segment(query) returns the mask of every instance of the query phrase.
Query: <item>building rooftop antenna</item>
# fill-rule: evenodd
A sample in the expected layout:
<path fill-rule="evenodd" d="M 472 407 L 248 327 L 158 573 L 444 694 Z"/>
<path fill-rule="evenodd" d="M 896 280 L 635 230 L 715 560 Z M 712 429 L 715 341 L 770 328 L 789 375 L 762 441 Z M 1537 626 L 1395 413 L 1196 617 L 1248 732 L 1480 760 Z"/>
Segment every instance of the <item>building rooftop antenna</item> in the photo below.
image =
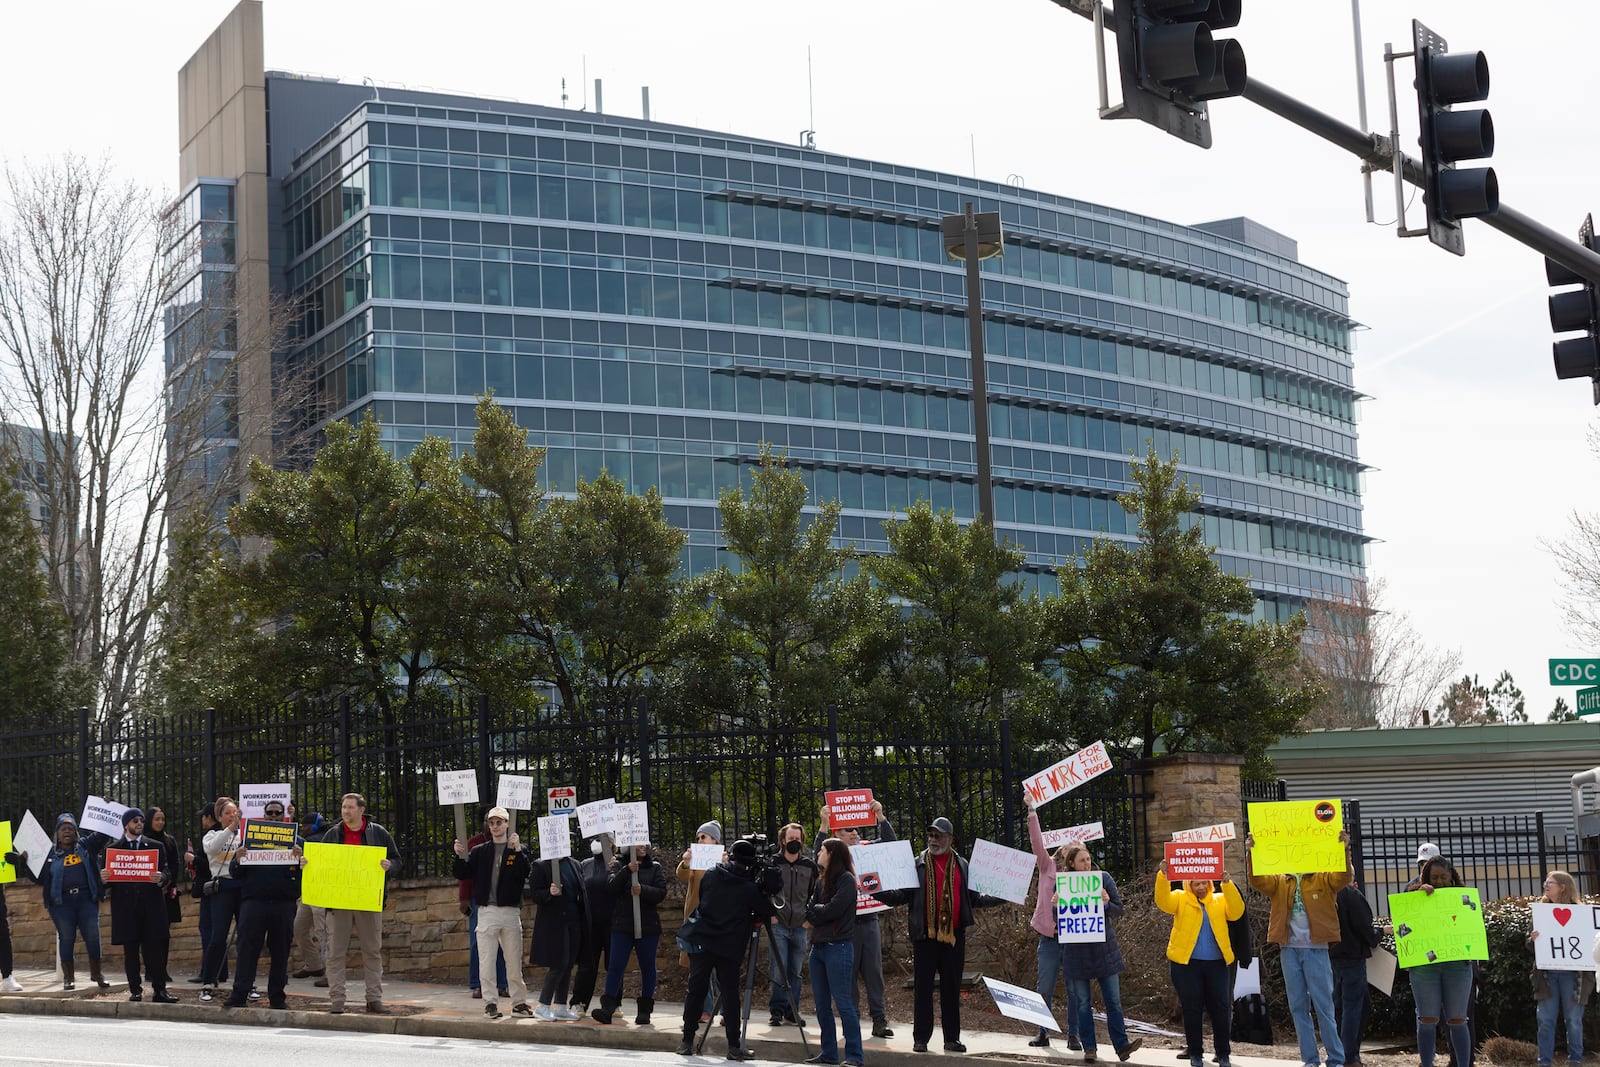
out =
<path fill-rule="evenodd" d="M 561 79 L 561 105 L 564 110 L 568 105 L 568 97 L 566 80 L 563 76 Z"/>
<path fill-rule="evenodd" d="M 799 139 L 799 146 L 806 149 L 815 149 L 814 88 L 814 82 L 812 74 L 812 65 L 811 46 L 808 45 L 807 54 L 808 89 L 808 128 L 800 132 Z"/>

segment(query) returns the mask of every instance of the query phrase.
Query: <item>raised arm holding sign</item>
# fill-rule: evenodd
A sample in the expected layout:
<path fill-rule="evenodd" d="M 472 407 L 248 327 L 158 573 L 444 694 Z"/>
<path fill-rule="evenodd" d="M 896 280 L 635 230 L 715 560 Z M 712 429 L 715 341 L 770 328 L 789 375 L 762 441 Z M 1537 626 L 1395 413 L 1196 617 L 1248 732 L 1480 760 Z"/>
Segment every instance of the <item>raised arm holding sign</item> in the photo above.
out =
<path fill-rule="evenodd" d="M 1112 769 L 1112 762 L 1103 742 L 1096 742 L 1026 780 L 1023 785 L 1026 802 L 1035 808 L 1067 792 Z"/>

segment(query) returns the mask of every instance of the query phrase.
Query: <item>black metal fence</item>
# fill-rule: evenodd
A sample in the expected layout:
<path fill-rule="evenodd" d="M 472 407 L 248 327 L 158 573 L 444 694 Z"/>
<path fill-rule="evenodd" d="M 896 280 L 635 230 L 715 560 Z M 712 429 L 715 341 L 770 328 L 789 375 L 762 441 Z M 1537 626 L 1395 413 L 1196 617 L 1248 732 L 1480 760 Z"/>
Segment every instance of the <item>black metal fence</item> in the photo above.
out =
<path fill-rule="evenodd" d="M 954 731 L 853 720 L 823 709 L 792 717 L 797 724 L 774 729 L 682 728 L 659 722 L 644 702 L 613 715 L 588 717 L 553 708 L 507 711 L 480 699 L 440 700 L 397 709 L 332 698 L 230 714 L 219 711 L 129 721 L 116 731 L 101 731 L 83 711 L 34 718 L 41 728 L 10 735 L 0 758 L 0 817 L 15 821 L 30 808 L 48 830 L 57 811 L 80 812 L 87 794 L 167 811 L 169 831 L 179 836 L 196 831 L 199 806 L 244 784 L 289 783 L 299 809 L 337 818 L 340 797 L 351 790 L 367 796 L 369 815 L 395 832 L 410 877 L 447 874 L 454 811 L 437 803 L 437 771 L 474 769 L 482 801 L 493 803 L 498 773 L 532 776 L 540 815 L 544 788 L 575 786 L 580 802 L 609 797 L 649 802 L 653 837 L 671 849 L 691 839 L 695 827 L 711 817 L 723 822 L 726 841 L 742 833 L 772 833 L 789 820 L 814 828 L 826 788 L 871 787 L 900 836 L 917 842 L 933 817 L 950 817 L 964 846 L 979 837 L 1026 848 L 1020 796 L 1022 779 L 1068 754 L 1069 746 L 1014 747 L 1009 722 Z M 1120 768 L 1049 804 L 1047 828 L 1100 821 L 1107 831 L 1099 861 L 1120 878 L 1131 874 L 1147 853 L 1145 772 Z"/>

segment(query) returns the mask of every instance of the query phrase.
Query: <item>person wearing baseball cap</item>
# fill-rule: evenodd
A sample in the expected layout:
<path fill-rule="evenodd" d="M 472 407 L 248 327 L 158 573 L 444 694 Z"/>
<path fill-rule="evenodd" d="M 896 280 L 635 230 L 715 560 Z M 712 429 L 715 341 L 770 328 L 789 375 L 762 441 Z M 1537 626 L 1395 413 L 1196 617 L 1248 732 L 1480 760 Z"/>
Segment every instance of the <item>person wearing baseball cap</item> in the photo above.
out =
<path fill-rule="evenodd" d="M 522 969 L 522 941 L 521 898 L 531 867 L 517 834 L 509 832 L 510 814 L 504 807 L 492 807 L 484 819 L 490 837 L 469 851 L 463 842 L 454 840 L 454 877 L 471 880 L 477 913 L 478 981 L 483 990 L 494 988 L 497 953 L 503 953 L 513 1015 L 520 1017 L 533 1017 Z M 491 1020 L 502 1017 L 495 1000 L 485 995 L 484 1015 Z"/>
<path fill-rule="evenodd" d="M 1403 891 L 1408 892 L 1418 890 L 1422 883 L 1422 877 L 1421 873 L 1428 863 L 1441 857 L 1441 852 L 1437 844 L 1430 842 L 1424 842 L 1418 847 L 1416 861 L 1419 873 L 1405 885 Z"/>

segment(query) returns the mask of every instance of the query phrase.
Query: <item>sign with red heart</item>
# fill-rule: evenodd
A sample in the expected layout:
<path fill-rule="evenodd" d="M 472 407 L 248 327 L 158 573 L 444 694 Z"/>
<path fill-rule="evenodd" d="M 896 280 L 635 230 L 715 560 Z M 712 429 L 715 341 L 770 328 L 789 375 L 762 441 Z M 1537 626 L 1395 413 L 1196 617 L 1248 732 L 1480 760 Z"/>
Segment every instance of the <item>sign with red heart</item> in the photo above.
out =
<path fill-rule="evenodd" d="M 1533 902 L 1530 906 L 1535 956 L 1534 966 L 1539 969 L 1577 971 L 1594 969 L 1593 956 L 1596 934 L 1600 932 L 1600 907 L 1582 903 L 1571 905 Z"/>

